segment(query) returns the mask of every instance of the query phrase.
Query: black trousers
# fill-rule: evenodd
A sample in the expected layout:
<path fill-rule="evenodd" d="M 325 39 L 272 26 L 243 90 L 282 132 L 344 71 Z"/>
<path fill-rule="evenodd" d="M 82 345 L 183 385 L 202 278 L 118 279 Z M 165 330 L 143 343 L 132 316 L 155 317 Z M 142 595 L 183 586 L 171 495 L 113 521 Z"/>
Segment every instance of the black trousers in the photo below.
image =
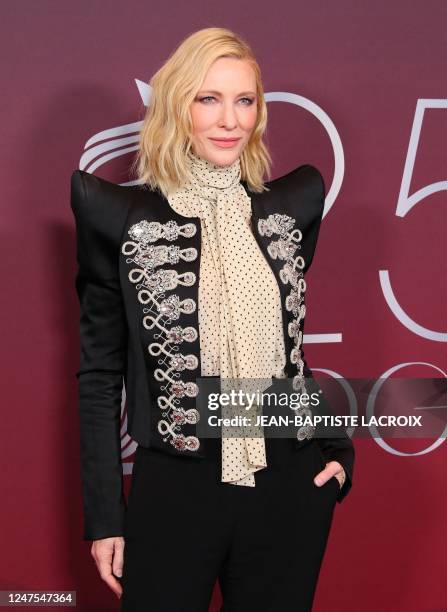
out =
<path fill-rule="evenodd" d="M 323 458 L 315 440 L 296 451 L 290 439 L 265 438 L 268 467 L 255 473 L 256 487 L 233 485 L 221 482 L 220 439 L 205 440 L 210 455 L 204 460 L 173 456 L 139 446 L 136 455 L 126 517 L 121 612 L 207 612 L 215 583 L 218 579 L 223 597 L 221 612 L 306 612 L 311 610 L 318 577 L 330 529 L 339 486 L 335 476 L 320 488 L 313 483 L 313 478 L 325 465 Z"/>

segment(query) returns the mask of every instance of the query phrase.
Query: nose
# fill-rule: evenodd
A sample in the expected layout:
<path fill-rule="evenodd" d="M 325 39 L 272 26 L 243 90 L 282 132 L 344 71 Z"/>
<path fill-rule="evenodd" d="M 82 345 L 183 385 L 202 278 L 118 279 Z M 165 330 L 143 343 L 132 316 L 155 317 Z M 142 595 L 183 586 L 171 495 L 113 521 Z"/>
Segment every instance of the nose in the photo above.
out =
<path fill-rule="evenodd" d="M 219 123 L 220 127 L 224 127 L 227 129 L 234 129 L 237 125 L 237 116 L 233 104 L 228 102 L 223 102 L 219 119 Z"/>

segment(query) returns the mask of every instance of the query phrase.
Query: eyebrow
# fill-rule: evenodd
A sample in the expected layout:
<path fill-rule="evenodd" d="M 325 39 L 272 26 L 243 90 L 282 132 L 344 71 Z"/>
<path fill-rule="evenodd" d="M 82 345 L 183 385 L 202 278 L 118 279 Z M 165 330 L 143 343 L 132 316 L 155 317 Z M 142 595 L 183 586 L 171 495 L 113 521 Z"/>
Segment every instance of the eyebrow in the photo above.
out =
<path fill-rule="evenodd" d="M 208 93 L 209 93 L 217 95 L 221 95 L 221 92 L 220 92 L 216 90 L 202 90 L 198 92 L 199 94 Z M 250 91 L 245 91 L 238 94 L 237 93 L 238 96 L 247 95 L 256 95 L 256 92 Z"/>

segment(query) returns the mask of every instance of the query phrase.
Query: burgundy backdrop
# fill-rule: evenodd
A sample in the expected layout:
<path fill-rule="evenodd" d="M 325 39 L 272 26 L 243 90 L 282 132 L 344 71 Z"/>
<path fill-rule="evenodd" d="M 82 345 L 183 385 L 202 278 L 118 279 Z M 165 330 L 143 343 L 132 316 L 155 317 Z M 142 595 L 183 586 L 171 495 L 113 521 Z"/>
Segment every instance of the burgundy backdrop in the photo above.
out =
<path fill-rule="evenodd" d="M 75 261 L 74 224 L 69 205 L 69 177 L 78 166 L 115 182 L 126 183 L 150 78 L 179 41 L 194 30 L 215 25 L 233 28 L 248 39 L 259 59 L 269 102 L 268 140 L 275 161 L 274 178 L 305 162 L 316 165 L 324 175 L 328 191 L 327 208 L 308 284 L 305 350 L 310 368 L 330 370 L 347 377 L 379 377 L 395 366 L 397 376 L 444 376 L 446 361 L 446 145 L 447 129 L 446 38 L 447 5 L 444 1 L 306 2 L 226 2 L 212 7 L 209 2 L 169 3 L 79 1 L 75 3 L 44 0 L 1 4 L 0 13 L 2 80 L 2 139 L 1 160 L 2 209 L 3 347 L 2 476 L 0 589 L 76 590 L 80 611 L 118 610 L 118 600 L 100 579 L 86 542 L 82 541 L 82 515 L 79 463 L 76 370 L 78 363 L 78 305 L 74 289 Z M 369 438 L 356 441 L 357 459 L 354 486 L 348 498 L 337 508 L 315 602 L 315 611 L 391 611 L 420 612 L 447 610 L 446 570 L 445 566 L 447 497 L 445 482 L 446 447 L 433 440 L 389 440 L 389 449 Z M 134 444 L 123 431 L 123 451 L 126 473 L 130 473 Z M 216 612 L 220 594 L 216 587 L 212 609 Z"/>

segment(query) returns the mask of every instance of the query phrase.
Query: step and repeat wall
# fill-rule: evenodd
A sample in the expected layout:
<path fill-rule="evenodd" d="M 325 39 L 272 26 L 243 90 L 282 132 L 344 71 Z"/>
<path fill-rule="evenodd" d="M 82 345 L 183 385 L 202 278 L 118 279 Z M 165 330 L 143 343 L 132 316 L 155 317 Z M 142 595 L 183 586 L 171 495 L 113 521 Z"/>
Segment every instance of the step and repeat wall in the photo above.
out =
<path fill-rule="evenodd" d="M 354 1 L 225 3 L 217 6 L 196 1 L 163 3 L 100 1 L 71 3 L 42 0 L 0 6 L 1 57 L 3 81 L 1 165 L 3 324 L 2 480 L 0 590 L 68 590 L 77 592 L 77 609 L 95 612 L 118 609 L 119 602 L 99 576 L 87 542 L 83 541 L 76 373 L 79 355 L 79 309 L 74 286 L 76 264 L 74 220 L 70 208 L 70 174 L 78 168 L 123 185 L 134 183 L 130 171 L 145 107 L 150 103 L 149 80 L 184 36 L 208 26 L 225 26 L 241 34 L 251 44 L 261 66 L 269 115 L 267 142 L 274 160 L 272 179 L 302 164 L 314 164 L 324 176 L 327 192 L 325 211 L 315 257 L 307 278 L 305 354 L 314 374 L 350 378 L 444 378 L 447 370 L 447 262 L 445 236 L 447 224 L 447 104 L 445 27 L 447 10 L 446 2 Z M 440 416 L 438 430 L 429 438 L 354 437 L 356 460 L 353 489 L 337 507 L 314 606 L 316 612 L 396 611 L 431 612 L 447 610 L 445 517 L 447 513 L 445 423 Z M 123 398 L 122 457 L 127 495 L 136 443 L 126 433 L 125 402 Z M 219 611 L 220 593 L 216 584 L 210 611 Z"/>

